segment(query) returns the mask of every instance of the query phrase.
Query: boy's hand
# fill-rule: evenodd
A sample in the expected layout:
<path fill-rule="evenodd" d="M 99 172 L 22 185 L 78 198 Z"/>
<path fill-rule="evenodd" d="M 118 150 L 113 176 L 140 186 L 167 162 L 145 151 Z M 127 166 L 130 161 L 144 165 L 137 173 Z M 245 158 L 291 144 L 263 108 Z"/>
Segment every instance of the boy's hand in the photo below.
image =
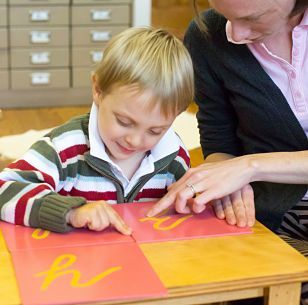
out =
<path fill-rule="evenodd" d="M 132 229 L 126 225 L 122 218 L 119 215 L 109 204 L 104 201 L 97 201 L 95 202 L 88 202 L 84 205 L 78 208 L 70 210 L 66 216 L 67 223 L 71 225 L 76 228 L 88 227 L 91 230 L 97 231 L 101 231 L 105 229 L 111 225 L 115 227 L 119 232 L 125 235 L 132 235 Z"/>

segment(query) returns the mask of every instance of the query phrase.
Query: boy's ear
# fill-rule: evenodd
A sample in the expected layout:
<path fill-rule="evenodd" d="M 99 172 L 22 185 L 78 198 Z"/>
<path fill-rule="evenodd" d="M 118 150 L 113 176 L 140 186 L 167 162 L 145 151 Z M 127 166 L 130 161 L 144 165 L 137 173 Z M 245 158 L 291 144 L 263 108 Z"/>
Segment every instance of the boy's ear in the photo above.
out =
<path fill-rule="evenodd" d="M 93 100 L 97 106 L 99 104 L 100 98 L 102 93 L 97 83 L 97 79 L 95 74 L 93 74 L 92 77 L 92 94 Z"/>

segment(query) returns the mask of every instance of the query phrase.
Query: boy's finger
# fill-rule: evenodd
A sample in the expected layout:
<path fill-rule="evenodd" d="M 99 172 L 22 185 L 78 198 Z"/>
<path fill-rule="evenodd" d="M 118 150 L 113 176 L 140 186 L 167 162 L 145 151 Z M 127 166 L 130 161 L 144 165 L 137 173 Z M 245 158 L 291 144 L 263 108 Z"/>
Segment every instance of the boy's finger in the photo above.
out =
<path fill-rule="evenodd" d="M 125 235 L 130 235 L 132 234 L 132 230 L 123 220 L 116 211 L 111 208 L 112 209 L 108 211 L 108 215 L 111 226 L 112 225 L 121 233 Z"/>
<path fill-rule="evenodd" d="M 88 217 L 72 217 L 70 222 L 72 226 L 76 228 L 80 228 L 87 227 L 89 222 L 90 221 Z"/>
<path fill-rule="evenodd" d="M 147 217 L 151 217 L 155 216 L 170 206 L 174 203 L 174 196 L 169 194 L 166 194 L 163 198 L 158 201 L 158 203 L 157 203 L 148 211 L 146 215 Z"/>

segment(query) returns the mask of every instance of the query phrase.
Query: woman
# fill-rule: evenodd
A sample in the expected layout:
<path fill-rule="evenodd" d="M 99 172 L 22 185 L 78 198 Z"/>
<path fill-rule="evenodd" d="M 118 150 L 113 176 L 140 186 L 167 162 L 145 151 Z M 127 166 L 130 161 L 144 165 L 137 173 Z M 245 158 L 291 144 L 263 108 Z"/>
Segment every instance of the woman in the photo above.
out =
<path fill-rule="evenodd" d="M 213 202 L 217 217 L 239 226 L 253 225 L 256 218 L 271 229 L 283 235 L 286 240 L 307 256 L 308 195 L 307 191 L 308 177 L 308 41 L 308 1 L 284 0 L 210 0 L 210 4 L 213 8 L 197 18 L 197 22 L 192 22 L 185 36 L 185 43 L 193 59 L 196 79 L 196 101 L 199 107 L 198 118 L 202 149 L 205 159 L 205 164 L 191 170 L 170 188 L 168 194 L 149 212 L 149 216 L 155 215 L 168 206 L 174 203 L 178 212 L 183 213 L 189 212 L 190 208 L 187 201 L 194 196 L 192 208 L 196 213 L 201 212 L 209 201 Z"/>
<path fill-rule="evenodd" d="M 217 216 L 231 224 L 242 226 L 253 226 L 256 218 L 283 238 L 307 257 L 308 253 L 308 140 L 308 0 L 210 0 L 211 9 L 192 22 L 185 36 L 185 43 L 193 59 L 195 73 L 196 101 L 199 107 L 197 116 L 205 164 L 189 170 L 178 182 L 171 186 L 168 193 L 147 215 L 152 216 L 174 203 L 177 211 L 181 213 L 190 212 L 190 207 L 197 213 L 203 211 L 207 203 L 212 202 Z M 308 304 L 308 288 L 304 285 L 302 295 L 303 304 Z M 187 202 L 193 198 L 191 207 Z"/>

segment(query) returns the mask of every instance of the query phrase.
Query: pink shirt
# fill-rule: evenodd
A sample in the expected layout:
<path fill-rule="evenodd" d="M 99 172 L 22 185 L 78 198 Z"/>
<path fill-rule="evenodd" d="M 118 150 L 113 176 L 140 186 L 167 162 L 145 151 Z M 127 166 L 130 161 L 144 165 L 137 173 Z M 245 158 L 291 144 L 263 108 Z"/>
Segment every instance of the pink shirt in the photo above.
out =
<path fill-rule="evenodd" d="M 280 89 L 305 132 L 308 138 L 308 45 L 308 9 L 306 9 L 303 18 L 298 26 L 295 27 L 292 32 L 292 52 L 291 65 L 290 63 L 269 51 L 263 43 L 252 43 L 249 41 L 234 42 L 231 35 L 232 31 L 232 24 L 227 20 L 226 29 L 227 40 L 233 43 L 245 43 L 266 72 Z M 308 191 L 302 199 L 308 200 Z"/>
<path fill-rule="evenodd" d="M 249 43 L 247 40 L 239 43 L 247 43 L 248 47 L 263 68 L 279 88 L 285 97 L 294 113 L 308 137 L 308 9 L 306 9 L 302 20 L 299 25 L 294 28 L 292 32 L 292 37 L 293 43 L 291 64 L 269 51 L 263 43 Z M 227 37 L 230 42 L 234 42 L 231 36 L 231 24 L 228 20 L 226 27 L 226 31 Z"/>

